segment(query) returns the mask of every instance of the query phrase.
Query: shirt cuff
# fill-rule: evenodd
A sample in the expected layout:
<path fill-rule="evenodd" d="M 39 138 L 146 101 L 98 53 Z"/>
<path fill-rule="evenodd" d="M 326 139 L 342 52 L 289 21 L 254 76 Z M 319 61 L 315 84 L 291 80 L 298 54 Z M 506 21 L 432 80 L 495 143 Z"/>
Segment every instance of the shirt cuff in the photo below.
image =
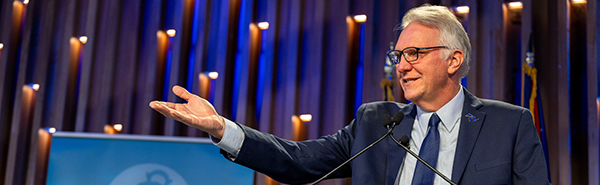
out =
<path fill-rule="evenodd" d="M 225 118 L 223 118 L 223 119 L 225 123 L 225 128 L 223 136 L 220 141 L 217 140 L 211 136 L 210 136 L 213 142 L 213 144 L 224 150 L 226 152 L 230 154 L 233 158 L 237 157 L 242 145 L 245 136 L 244 133 L 239 126 L 235 123 Z"/>

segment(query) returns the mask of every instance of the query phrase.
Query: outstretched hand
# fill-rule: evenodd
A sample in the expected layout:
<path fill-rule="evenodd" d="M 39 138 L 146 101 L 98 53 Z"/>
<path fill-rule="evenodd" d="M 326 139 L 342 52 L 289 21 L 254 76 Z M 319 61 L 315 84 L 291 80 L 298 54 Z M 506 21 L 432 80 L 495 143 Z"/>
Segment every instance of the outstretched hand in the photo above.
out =
<path fill-rule="evenodd" d="M 186 103 L 178 103 L 155 101 L 150 102 L 149 106 L 164 115 L 164 116 L 172 118 L 189 126 L 197 128 L 210 134 L 217 139 L 221 139 L 224 132 L 225 124 L 223 119 L 216 111 L 212 105 L 206 100 L 196 95 L 190 93 L 182 87 L 176 85 L 172 89 L 175 95 L 182 98 L 188 102 Z"/>

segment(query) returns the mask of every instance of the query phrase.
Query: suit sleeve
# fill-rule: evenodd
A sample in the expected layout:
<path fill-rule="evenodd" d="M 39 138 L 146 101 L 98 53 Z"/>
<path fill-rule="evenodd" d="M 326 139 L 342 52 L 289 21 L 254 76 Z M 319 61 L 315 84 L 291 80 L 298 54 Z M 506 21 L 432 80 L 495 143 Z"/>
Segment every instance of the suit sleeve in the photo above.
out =
<path fill-rule="evenodd" d="M 280 138 L 270 134 L 263 133 L 245 126 L 240 125 L 245 135 L 243 143 L 238 155 L 234 162 L 250 168 L 267 175 L 277 181 L 290 184 L 296 184 L 313 182 L 339 165 L 349 158 L 354 139 L 354 130 L 356 122 L 354 119 L 350 124 L 334 134 L 322 137 L 318 139 L 299 142 L 292 141 Z M 329 178 L 342 178 L 351 176 L 351 167 L 347 164 Z M 364 110 L 364 106 L 361 106 L 356 115 L 361 115 Z M 226 157 L 226 153 L 222 152 Z"/>
<path fill-rule="evenodd" d="M 513 170 L 512 178 L 513 184 L 549 184 L 546 164 L 542 146 L 533 121 L 531 111 L 524 109 L 517 130 L 517 135 L 513 156 Z"/>

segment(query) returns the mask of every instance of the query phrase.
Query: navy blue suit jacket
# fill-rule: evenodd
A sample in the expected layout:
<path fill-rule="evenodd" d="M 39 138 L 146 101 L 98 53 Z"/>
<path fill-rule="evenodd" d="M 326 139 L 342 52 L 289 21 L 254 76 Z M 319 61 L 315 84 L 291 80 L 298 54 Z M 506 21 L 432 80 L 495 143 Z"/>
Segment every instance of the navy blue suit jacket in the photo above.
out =
<path fill-rule="evenodd" d="M 465 91 L 465 101 L 463 107 L 455 157 L 451 178 L 453 182 L 463 185 L 474 184 L 549 184 L 545 159 L 540 141 L 533 123 L 531 114 L 527 109 L 499 101 L 480 99 Z M 300 142 L 289 141 L 242 126 L 245 138 L 235 162 L 263 173 L 280 182 L 295 184 L 313 182 L 385 134 L 387 130 L 381 124 L 381 114 L 393 115 L 400 110 L 406 115 L 399 125 L 394 128 L 393 134 L 397 139 L 404 135 L 410 136 L 416 113 L 416 106 L 412 104 L 403 104 L 392 102 L 375 102 L 362 105 L 356 113 L 356 119 L 333 135 L 325 136 L 319 139 Z M 352 177 L 353 184 L 393 184 L 402 163 L 407 153 L 388 137 L 335 173 L 332 178 Z"/>

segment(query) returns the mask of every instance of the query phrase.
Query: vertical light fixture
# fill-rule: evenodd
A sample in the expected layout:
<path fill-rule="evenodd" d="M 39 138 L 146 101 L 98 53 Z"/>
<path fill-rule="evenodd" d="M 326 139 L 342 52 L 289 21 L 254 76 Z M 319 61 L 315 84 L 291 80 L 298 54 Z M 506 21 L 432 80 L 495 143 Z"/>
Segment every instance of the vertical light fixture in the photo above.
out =
<path fill-rule="evenodd" d="M 172 37 L 174 37 L 176 34 L 176 30 L 174 29 L 170 29 L 166 31 L 167 35 L 167 36 Z"/>
<path fill-rule="evenodd" d="M 218 72 L 209 72 L 208 75 L 209 78 L 213 80 L 217 79 L 219 75 Z"/>
<path fill-rule="evenodd" d="M 300 141 L 307 140 L 308 138 L 308 130 L 306 122 L 310 122 L 312 119 L 312 115 L 310 114 L 303 114 L 299 115 L 292 115 L 291 119 L 293 126 L 293 134 L 292 136 L 294 141 Z"/>
<path fill-rule="evenodd" d="M 122 131 L 123 127 L 123 125 L 119 123 L 113 125 L 114 130 L 118 132 Z"/>
<path fill-rule="evenodd" d="M 52 127 L 48 127 L 45 129 L 48 133 L 52 133 L 51 134 L 56 132 L 56 128 Z"/>
<path fill-rule="evenodd" d="M 365 23 L 367 20 L 367 16 L 363 14 L 358 14 L 360 15 L 347 16 L 348 32 L 348 62 L 347 60 L 348 69 L 352 69 L 348 73 L 347 77 L 352 85 L 350 88 L 354 88 L 346 99 L 349 102 L 353 102 L 351 107 L 350 105 L 346 110 L 346 113 L 351 114 L 356 110 L 357 110 L 362 103 L 363 91 L 364 69 L 364 51 L 366 28 Z"/>
<path fill-rule="evenodd" d="M 306 131 L 305 126 L 301 119 L 296 115 L 292 115 L 291 119 L 293 126 L 292 135 L 292 139 L 295 141 L 302 141 L 308 139 L 306 138 L 305 129 Z"/>
<path fill-rule="evenodd" d="M 367 16 L 363 14 L 359 15 L 356 15 L 353 17 L 354 19 L 357 23 L 362 23 L 366 22 L 367 18 Z"/>
<path fill-rule="evenodd" d="M 269 23 L 267 22 L 259 22 L 258 25 L 259 29 L 262 30 L 267 30 L 269 27 Z"/>
<path fill-rule="evenodd" d="M 310 114 L 301 114 L 299 117 L 302 122 L 310 122 L 312 119 L 312 115 Z"/>
<path fill-rule="evenodd" d="M 456 12 L 460 14 L 466 14 L 470 12 L 470 8 L 467 6 L 459 6 L 455 8 Z"/>
<path fill-rule="evenodd" d="M 33 83 L 31 84 L 30 85 L 30 86 L 33 90 L 37 92 L 39 90 L 40 86 L 41 85 Z"/>
<path fill-rule="evenodd" d="M 212 99 L 212 95 L 211 95 L 214 91 L 212 84 L 214 80 L 218 78 L 218 72 L 203 72 L 205 73 L 200 73 L 198 77 L 199 79 L 199 96 L 209 101 L 213 100 Z"/>
<path fill-rule="evenodd" d="M 82 44 L 86 44 L 88 40 L 88 37 L 86 36 L 81 36 L 80 38 L 79 36 L 79 40 Z"/>
<path fill-rule="evenodd" d="M 522 9 L 523 7 L 523 6 L 522 2 L 509 2 L 508 5 L 509 9 Z"/>
<path fill-rule="evenodd" d="M 115 134 L 118 132 L 109 124 L 105 124 L 107 125 L 104 125 L 103 129 L 105 134 Z"/>
<path fill-rule="evenodd" d="M 0 58 L 1 56 L 2 50 L 4 46 L 3 43 L 0 43 Z"/>
<path fill-rule="evenodd" d="M 157 88 L 161 89 L 159 96 L 162 101 L 167 101 L 169 92 L 170 68 L 168 58 L 171 38 L 166 31 L 160 29 L 157 33 L 157 66 L 155 74 L 156 78 Z M 174 31 L 170 31 L 173 36 Z"/>
<path fill-rule="evenodd" d="M 36 98 L 36 90 L 34 86 L 39 89 L 39 85 L 35 84 L 25 84 L 27 85 L 23 85 L 22 89 L 21 108 L 21 117 L 20 124 L 23 125 L 30 125 L 32 120 L 35 106 Z"/>

